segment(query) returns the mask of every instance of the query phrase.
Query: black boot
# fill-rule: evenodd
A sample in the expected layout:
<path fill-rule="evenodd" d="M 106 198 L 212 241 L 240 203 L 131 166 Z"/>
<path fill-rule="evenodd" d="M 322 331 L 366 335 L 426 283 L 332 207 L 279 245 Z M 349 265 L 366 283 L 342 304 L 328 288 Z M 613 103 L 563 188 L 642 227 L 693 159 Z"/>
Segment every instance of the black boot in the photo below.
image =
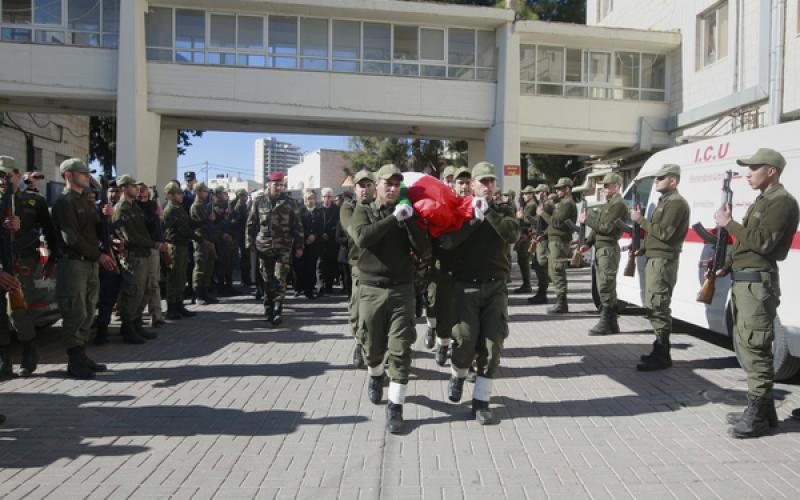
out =
<path fill-rule="evenodd" d="M 641 361 L 647 361 L 654 357 L 657 351 L 658 340 L 654 341 L 654 342 L 650 353 L 641 355 L 640 358 Z"/>
<path fill-rule="evenodd" d="M 424 339 L 424 347 L 427 349 L 432 349 L 435 344 L 435 328 L 428 326 L 426 332 Z"/>
<path fill-rule="evenodd" d="M 196 313 L 191 311 L 187 309 L 186 308 L 182 300 L 181 301 L 176 303 L 176 305 L 181 316 L 186 317 L 195 317 Z"/>
<path fill-rule="evenodd" d="M 465 378 L 459 378 L 455 376 L 451 375 L 448 384 L 448 399 L 452 402 L 458 403 L 461 399 L 463 394 L 463 389 Z"/>
<path fill-rule="evenodd" d="M 654 343 L 654 350 L 652 354 L 636 366 L 636 370 L 646 372 L 666 369 L 671 368 L 672 364 L 669 342 L 658 340 Z"/>
<path fill-rule="evenodd" d="M 778 418 L 773 398 L 769 398 L 767 406 L 767 421 L 770 428 L 774 428 L 778 427 Z M 744 417 L 744 413 L 751 407 L 750 398 L 748 395 L 748 405 L 744 412 L 731 412 L 726 415 L 726 420 L 729 425 L 737 425 Z"/>
<path fill-rule="evenodd" d="M 86 380 L 95 378 L 95 372 L 90 369 L 82 355 L 82 347 L 73 347 L 67 350 L 68 360 L 67 370 L 68 374 L 74 378 Z"/>
<path fill-rule="evenodd" d="M 381 402 L 383 395 L 383 388 L 384 376 L 383 375 L 379 376 L 370 376 L 367 390 L 370 401 L 374 404 L 378 404 Z"/>
<path fill-rule="evenodd" d="M 6 422 L 6 417 L 4 415 L 0 414 L 0 425 L 1 425 Z"/>
<path fill-rule="evenodd" d="M 39 355 L 34 345 L 30 342 L 23 342 L 22 361 L 21 359 L 19 375 L 23 377 L 29 377 L 37 368 L 39 359 Z"/>
<path fill-rule="evenodd" d="M 516 294 L 524 294 L 531 293 L 532 291 L 530 284 L 530 283 L 523 282 L 523 284 L 519 287 L 515 289 L 514 289 L 513 293 Z"/>
<path fill-rule="evenodd" d="M 274 317 L 273 301 L 270 299 L 268 299 L 264 301 L 264 314 L 269 322 L 271 323 L 273 321 Z"/>
<path fill-rule="evenodd" d="M 129 322 L 123 321 L 120 330 L 124 342 L 130 344 L 145 344 L 145 339 L 140 336 L 132 326 Z"/>
<path fill-rule="evenodd" d="M 553 307 L 549 308 L 547 311 L 548 314 L 561 314 L 569 312 L 568 308 L 567 299 L 566 295 L 558 295 L 556 298 L 556 302 Z"/>
<path fill-rule="evenodd" d="M 527 303 L 534 305 L 547 304 L 547 287 L 539 287 L 535 295 L 527 299 Z"/>
<path fill-rule="evenodd" d="M 142 324 L 140 319 L 132 322 L 135 332 L 141 337 L 147 340 L 151 340 L 157 338 L 158 334 L 154 332 L 145 329 Z"/>
<path fill-rule="evenodd" d="M 83 358 L 86 365 L 94 372 L 103 372 L 107 371 L 107 366 L 104 364 L 96 363 L 95 361 L 88 357 L 85 350 L 85 346 L 81 348 L 81 354 Z"/>
<path fill-rule="evenodd" d="M 207 292 L 203 289 L 199 288 L 194 291 L 194 295 L 196 304 L 203 306 L 212 304 L 208 300 Z"/>
<path fill-rule="evenodd" d="M 595 336 L 602 335 L 607 335 L 612 333 L 610 321 L 610 308 L 606 306 L 602 306 L 600 313 L 600 318 L 597 324 L 589 330 L 589 335 Z"/>
<path fill-rule="evenodd" d="M 774 402 L 771 397 L 767 396 L 759 398 L 748 398 L 748 406 L 737 423 L 727 431 L 731 437 L 738 438 L 753 438 L 763 436 L 769 433 L 770 425 L 770 414 L 774 409 Z M 775 423 L 777 427 L 777 417 Z"/>
<path fill-rule="evenodd" d="M 482 425 L 493 425 L 499 423 L 489 405 L 490 402 L 473 399 L 472 402 L 472 408 L 471 413 L 478 423 Z"/>
<path fill-rule="evenodd" d="M 620 333 L 620 329 L 618 321 L 618 314 L 616 306 L 609 308 L 609 321 L 611 333 L 616 334 Z"/>
<path fill-rule="evenodd" d="M 356 342 L 355 345 L 353 355 L 353 365 L 354 369 L 363 369 L 365 366 L 365 362 L 363 357 L 363 353 L 361 345 Z"/>
<path fill-rule="evenodd" d="M 109 342 L 108 335 L 108 325 L 96 325 L 96 331 L 93 343 L 98 346 L 107 344 Z"/>
<path fill-rule="evenodd" d="M 167 320 L 179 320 L 183 317 L 180 312 L 177 304 L 173 302 L 167 304 L 167 312 L 165 316 Z"/>
<path fill-rule="evenodd" d="M 14 377 L 13 367 L 11 357 L 10 350 L 10 346 L 0 346 L 0 380 L 6 380 Z"/>
<path fill-rule="evenodd" d="M 272 325 L 277 326 L 281 324 L 282 320 L 282 301 L 279 300 L 274 302 L 272 309 L 273 310 L 272 315 L 270 321 Z"/>
<path fill-rule="evenodd" d="M 449 352 L 449 345 L 442 345 L 440 344 L 435 352 L 434 359 L 437 365 L 443 367 L 446 363 L 448 358 Z"/>
<path fill-rule="evenodd" d="M 393 434 L 398 434 L 403 433 L 405 427 L 402 413 L 403 405 L 393 403 L 389 401 L 386 408 L 387 423 L 386 426 L 388 431 Z"/>

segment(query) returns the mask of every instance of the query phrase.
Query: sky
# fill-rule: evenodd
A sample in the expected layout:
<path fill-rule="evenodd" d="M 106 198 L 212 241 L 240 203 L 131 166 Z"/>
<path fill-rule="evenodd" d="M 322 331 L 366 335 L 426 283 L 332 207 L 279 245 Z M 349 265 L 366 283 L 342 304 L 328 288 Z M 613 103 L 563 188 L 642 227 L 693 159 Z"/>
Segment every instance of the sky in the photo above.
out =
<path fill-rule="evenodd" d="M 204 132 L 202 137 L 192 139 L 192 144 L 187 150 L 186 154 L 178 158 L 178 169 L 179 179 L 187 169 L 195 171 L 199 180 L 205 180 L 205 174 L 202 163 L 207 161 L 209 165 L 209 178 L 213 178 L 218 174 L 227 174 L 252 179 L 254 178 L 254 152 L 256 139 L 267 137 L 275 137 L 281 141 L 288 142 L 297 146 L 305 153 L 320 149 L 334 149 L 347 150 L 349 136 L 326 136 L 258 133 L 216 132 Z"/>

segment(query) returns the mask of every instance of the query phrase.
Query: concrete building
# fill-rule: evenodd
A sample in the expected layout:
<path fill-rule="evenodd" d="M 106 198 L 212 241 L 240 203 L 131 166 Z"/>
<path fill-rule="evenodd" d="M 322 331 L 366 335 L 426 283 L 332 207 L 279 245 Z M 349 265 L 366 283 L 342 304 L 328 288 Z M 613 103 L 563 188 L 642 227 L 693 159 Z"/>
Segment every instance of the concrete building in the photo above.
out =
<path fill-rule="evenodd" d="M 233 177 L 223 176 L 209 179 L 209 189 L 215 189 L 221 185 L 227 192 L 234 193 L 241 189 L 246 189 L 250 193 L 255 191 L 259 191 L 263 189 L 263 184 L 252 180 L 239 177 Z"/>
<path fill-rule="evenodd" d="M 254 169 L 256 181 L 263 185 L 271 172 L 282 172 L 286 174 L 291 166 L 295 165 L 301 162 L 303 158 L 303 153 L 298 147 L 288 143 L 283 142 L 271 137 L 261 139 L 257 139 L 255 143 L 255 152 L 254 159 L 255 165 Z"/>
<path fill-rule="evenodd" d="M 0 109 L 81 114 L 115 113 L 118 118 L 118 168 L 160 185 L 175 175 L 175 129 L 187 129 L 346 135 L 383 135 L 467 140 L 470 164 L 486 158 L 500 167 L 504 188 L 520 188 L 520 153 L 564 153 L 616 158 L 645 155 L 673 144 L 679 137 L 716 132 L 707 126 L 738 109 L 738 123 L 762 125 L 796 117 L 800 108 L 797 0 L 679 0 L 588 0 L 588 26 L 540 22 L 515 22 L 513 10 L 434 3 L 381 0 L 102 0 L 87 2 L 48 1 L 47 16 L 25 11 L 26 0 L 0 3 L 0 67 L 16 70 L 0 72 Z"/>
<path fill-rule="evenodd" d="M 290 168 L 288 172 L 288 188 L 292 190 L 317 189 L 324 187 L 336 188 L 342 186 L 346 176 L 344 169 L 347 164 L 343 151 L 321 149 L 305 155 L 300 163 Z"/>

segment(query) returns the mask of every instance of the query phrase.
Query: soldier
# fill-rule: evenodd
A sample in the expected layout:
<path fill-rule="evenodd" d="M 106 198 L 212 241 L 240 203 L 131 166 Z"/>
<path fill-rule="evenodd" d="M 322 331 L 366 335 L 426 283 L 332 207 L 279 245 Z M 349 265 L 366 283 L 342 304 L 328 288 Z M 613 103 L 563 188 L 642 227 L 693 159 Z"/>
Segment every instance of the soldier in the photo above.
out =
<path fill-rule="evenodd" d="M 124 251 L 120 240 L 112 238 L 112 248 L 105 248 L 106 241 L 101 241 L 101 250 L 115 260 L 115 268 L 111 271 L 102 266 L 99 269 L 99 294 L 97 316 L 95 320 L 96 333 L 93 341 L 95 345 L 103 345 L 108 343 L 108 328 L 110 324 L 113 309 L 118 299 L 122 281 L 121 275 L 119 271 L 120 265 L 118 257 Z M 96 203 L 96 211 L 99 218 L 108 217 L 104 213 L 104 209 L 113 214 L 113 208 L 120 200 L 120 191 L 113 180 L 107 191 L 107 204 L 103 206 L 101 202 Z"/>
<path fill-rule="evenodd" d="M 151 316 L 150 327 L 158 327 L 165 324 L 161 303 L 160 279 L 161 275 L 161 254 L 158 249 L 152 248 L 148 259 L 149 287 L 145 292 L 148 312 Z M 144 215 L 145 225 L 150 236 L 154 242 L 163 242 L 163 235 L 159 234 L 159 227 L 162 211 L 157 202 L 151 199 L 151 192 L 144 182 L 137 183 L 138 194 L 134 202 L 142 211 Z"/>
<path fill-rule="evenodd" d="M 359 276 L 358 297 L 358 339 L 363 349 L 369 375 L 368 395 L 371 402 L 378 405 L 383 397 L 384 359 L 388 357 L 389 373 L 391 378 L 387 408 L 387 429 L 392 433 L 401 433 L 404 429 L 402 412 L 411 362 L 411 347 L 416 337 L 414 326 L 414 297 L 413 284 L 415 269 L 411 255 L 412 249 L 418 257 L 428 257 L 430 250 L 430 241 L 428 236 L 412 218 L 414 209 L 409 205 L 397 203 L 403 178 L 400 170 L 392 163 L 379 168 L 375 202 L 357 205 L 351 219 L 350 232 L 359 250 L 357 264 Z"/>
<path fill-rule="evenodd" d="M 323 225 L 321 237 L 320 262 L 319 266 L 320 270 L 320 295 L 325 294 L 329 294 L 333 292 L 333 284 L 338 274 L 338 245 L 336 241 L 336 231 L 339 221 L 339 208 L 334 202 L 334 195 L 332 189 L 328 188 L 321 189 L 322 199 L 322 211 Z"/>
<path fill-rule="evenodd" d="M 247 250 L 246 239 L 246 230 L 247 220 L 249 213 L 249 192 L 245 189 L 239 189 L 236 194 L 236 200 L 233 202 L 231 224 L 235 229 L 235 242 L 238 252 L 239 266 L 241 278 L 241 284 L 244 286 L 252 286 L 251 273 L 250 254 Z"/>
<path fill-rule="evenodd" d="M 166 290 L 167 294 L 167 319 L 176 320 L 185 317 L 192 317 L 197 314 L 186 309 L 184 303 L 184 295 L 188 256 L 188 248 L 194 240 L 197 244 L 202 244 L 202 239 L 192 230 L 190 218 L 183 206 L 183 199 L 184 193 L 177 182 L 169 182 L 164 189 L 168 202 L 163 214 L 164 235 L 168 251 L 172 259 L 173 264 L 168 273 Z"/>
<path fill-rule="evenodd" d="M 670 306 L 672 293 L 676 282 L 681 248 L 689 227 L 690 208 L 685 199 L 678 193 L 677 188 L 680 181 L 680 166 L 673 164 L 665 164 L 655 175 L 655 189 L 661 194 L 656 207 L 650 218 L 643 217 L 642 212 L 634 207 L 631 211 L 631 219 L 647 233 L 644 242 L 644 253 L 646 257 L 645 276 L 645 306 L 649 311 L 649 319 L 656 336 L 652 352 L 648 355 L 642 356 L 642 362 L 637 365 L 637 371 L 651 371 L 664 369 L 672 367 L 669 338 L 672 330 L 672 320 Z"/>
<path fill-rule="evenodd" d="M 549 202 L 537 208 L 537 216 L 542 217 L 547 224 L 548 252 L 548 274 L 553 283 L 556 293 L 556 303 L 553 308 L 548 309 L 548 313 L 556 314 L 568 312 L 567 295 L 567 275 L 566 270 L 569 259 L 569 243 L 573 235 L 577 213 L 577 208 L 571 193 L 573 182 L 568 178 L 561 178 L 554 187 L 556 191 L 556 196 L 551 198 Z"/>
<path fill-rule="evenodd" d="M 515 246 L 518 263 L 522 278 L 522 285 L 514 290 L 514 294 L 531 293 L 532 289 L 530 284 L 531 270 L 531 263 L 529 250 L 531 237 L 531 224 L 528 220 L 532 220 L 535 214 L 536 204 L 534 200 L 535 190 L 534 186 L 527 186 L 521 191 L 523 199 L 523 205 L 517 209 L 517 217 L 520 221 L 520 237 Z"/>
<path fill-rule="evenodd" d="M 26 186 L 24 191 L 31 191 L 29 192 L 39 193 L 38 183 L 44 179 L 45 177 L 41 172 L 34 170 L 25 173 L 23 177 L 23 181 Z"/>
<path fill-rule="evenodd" d="M 147 339 L 155 339 L 157 334 L 144 329 L 142 322 L 142 315 L 148 299 L 147 291 L 151 288 L 150 257 L 152 248 L 160 252 L 164 247 L 163 242 L 154 242 L 147 228 L 143 210 L 135 202 L 140 189 L 132 176 L 124 175 L 117 178 L 117 186 L 121 189 L 122 197 L 114 208 L 112 223 L 122 223 L 115 231 L 125 245 L 126 255 L 121 269 L 122 281 L 118 306 L 122 322 L 120 333 L 126 343 L 141 344 Z"/>
<path fill-rule="evenodd" d="M 2 190 L 6 189 L 6 183 L 10 183 L 14 194 L 14 216 L 19 219 L 19 229 L 15 233 L 14 247 L 15 259 L 18 269 L 16 275 L 22 286 L 23 294 L 29 301 L 37 296 L 34 281 L 39 278 L 45 279 L 51 275 L 54 269 L 53 264 L 58 257 L 57 238 L 50 216 L 47 204 L 43 197 L 34 191 L 20 191 L 18 187 L 21 176 L 19 170 L 15 167 L 13 157 L 0 157 L 6 176 L 2 183 Z M 36 337 L 34 308 L 14 309 L 8 306 L 10 325 L 15 331 L 23 347 L 19 375 L 25 377 L 29 376 L 37 369 L 39 356 L 33 342 Z M 40 236 L 44 236 L 48 248 L 52 257 L 44 268 L 39 264 L 40 252 L 39 248 Z M 0 349 L 10 345 L 11 339 L 6 333 L 0 331 Z M 6 369 L 12 369 L 10 360 Z"/>
<path fill-rule="evenodd" d="M 618 243 L 622 232 L 616 222 L 625 217 L 627 210 L 621 195 L 622 179 L 620 175 L 615 173 L 607 173 L 602 180 L 606 197 L 606 204 L 588 211 L 582 210 L 578 217 L 578 222 L 586 225 L 592 229 L 592 233 L 583 246 L 578 250 L 582 253 L 588 251 L 591 246 L 595 246 L 595 275 L 597 288 L 601 303 L 601 316 L 599 322 L 590 329 L 590 335 L 604 335 L 619 332 L 617 317 L 617 306 L 616 279 L 620 261 L 620 251 Z"/>
<path fill-rule="evenodd" d="M 489 406 L 493 382 L 499 363 L 504 340 L 508 335 L 508 293 L 506 281 L 510 275 L 511 265 L 508 248 L 517 241 L 519 234 L 519 222 L 510 204 L 495 204 L 493 193 L 496 188 L 496 167 L 486 161 L 475 164 L 472 171 L 473 203 L 476 218 L 462 227 L 459 231 L 442 235 L 442 247 L 452 251 L 452 271 L 454 283 L 456 322 L 453 332 L 454 342 L 451 363 L 451 376 L 448 385 L 448 399 L 453 402 L 461 401 L 464 382 L 472 362 L 477 361 L 477 373 L 472 402 L 472 415 L 481 425 L 494 424 L 497 420 Z"/>
<path fill-rule="evenodd" d="M 726 265 L 716 273 L 718 277 L 730 273 L 732 282 L 731 291 L 733 317 L 735 328 L 734 341 L 741 364 L 747 375 L 748 393 L 748 404 L 744 412 L 727 414 L 727 421 L 734 426 L 728 431 L 731 436 L 737 438 L 759 437 L 768 433 L 771 427 L 777 427 L 778 421 L 772 391 L 774 380 L 773 355 L 774 323 L 780 301 L 779 271 L 777 262 L 785 260 L 798 227 L 799 210 L 797 201 L 779 181 L 786 164 L 785 157 L 771 149 L 761 148 L 752 157 L 738 160 L 739 165 L 748 167 L 746 178 L 752 189 L 760 191 L 760 195 L 748 209 L 742 223 L 732 220 L 730 206 L 723 207 L 714 214 L 717 226 L 726 228 L 736 241 L 733 251 L 727 258 Z"/>
<path fill-rule="evenodd" d="M 14 375 L 10 353 L 11 329 L 7 311 L 8 307 L 1 307 L 0 312 L 0 380 L 11 379 Z M 14 158 L 7 156 L 0 156 L 0 187 L 4 194 L 8 185 L 12 182 L 12 178 L 16 169 L 16 164 Z M 11 269 L 3 269 L 0 273 L 0 286 L 4 295 L 8 295 L 8 292 L 21 290 L 22 285 Z M 14 234 L 20 231 L 21 221 L 19 215 L 12 215 L 3 219 L 2 232 Z M 3 245 L 0 245 L 0 252 L 3 252 Z M 30 362 L 22 361 L 27 366 Z"/>
<path fill-rule="evenodd" d="M 537 291 L 535 295 L 528 298 L 528 303 L 536 305 L 547 303 L 547 290 L 550 281 L 548 271 L 549 261 L 548 257 L 549 253 L 547 237 L 547 224 L 542 217 L 535 214 L 539 206 L 542 206 L 549 195 L 550 189 L 547 184 L 539 184 L 534 191 L 536 197 L 538 197 L 538 201 L 531 207 L 533 214 L 524 214 L 532 229 L 532 239 L 536 240 L 536 245 L 534 257 L 533 267 L 537 280 Z"/>
<path fill-rule="evenodd" d="M 219 301 L 212 295 L 210 290 L 214 268 L 214 262 L 216 258 L 216 251 L 213 240 L 213 230 L 212 225 L 215 219 L 209 198 L 209 191 L 205 183 L 197 183 L 195 187 L 195 200 L 191 207 L 190 218 L 192 227 L 197 237 L 194 241 L 194 266 L 192 278 L 194 293 L 197 303 L 201 305 L 215 304 Z M 186 194 L 184 192 L 184 207 Z"/>
<path fill-rule="evenodd" d="M 323 210 L 317 206 L 316 194 L 310 190 L 303 194 L 304 203 L 299 210 L 305 241 L 302 258 L 295 259 L 295 272 L 297 276 L 296 285 L 296 291 L 297 295 L 304 293 L 306 297 L 312 299 L 316 297 L 316 288 L 317 282 L 316 269 L 322 246 L 322 236 L 324 229 Z"/>
<path fill-rule="evenodd" d="M 303 229 L 298 209 L 294 201 L 285 193 L 284 174 L 280 172 L 274 172 L 269 175 L 264 195 L 256 199 L 251 208 L 248 220 L 248 241 L 251 251 L 258 253 L 260 270 L 264 283 L 264 308 L 265 314 L 272 325 L 279 325 L 282 320 L 282 309 L 286 288 L 286 280 L 289 275 L 292 251 L 297 258 L 302 257 L 304 248 Z"/>
<path fill-rule="evenodd" d="M 231 210 L 228 195 L 223 186 L 218 186 L 214 192 L 213 208 L 215 216 L 214 226 L 216 235 L 215 240 L 217 259 L 215 266 L 215 273 L 218 295 L 223 296 L 231 296 L 237 293 L 233 286 L 232 279 L 235 245 L 236 229 L 231 223 Z"/>
<path fill-rule="evenodd" d="M 454 175 L 456 171 L 456 166 L 448 165 L 443 171 L 441 177 L 442 182 L 444 182 L 449 188 L 455 192 L 455 177 Z"/>
<path fill-rule="evenodd" d="M 195 172 L 191 171 L 184 172 L 184 179 L 186 187 L 183 198 L 183 206 L 191 218 L 191 209 L 197 196 L 196 191 L 197 181 Z M 186 295 L 192 298 L 192 303 L 195 303 L 194 289 L 193 285 L 194 267 L 195 264 L 193 244 L 190 242 L 187 248 L 188 253 L 187 270 L 187 274 Z"/>
<path fill-rule="evenodd" d="M 67 372 L 72 376 L 81 379 L 94 378 L 96 372 L 106 371 L 106 366 L 95 362 L 86 355 L 85 346 L 89 336 L 99 291 L 98 265 L 110 271 L 116 270 L 116 263 L 109 255 L 100 251 L 97 236 L 98 215 L 88 197 L 90 182 L 90 170 L 82 160 L 74 158 L 61 162 L 60 171 L 66 183 L 65 193 L 57 199 L 52 211 L 53 223 L 63 242 L 63 254 L 57 265 L 56 292 L 59 311 L 62 317 L 62 327 L 64 343 L 68 356 Z M 112 210 L 106 207 L 106 215 Z"/>

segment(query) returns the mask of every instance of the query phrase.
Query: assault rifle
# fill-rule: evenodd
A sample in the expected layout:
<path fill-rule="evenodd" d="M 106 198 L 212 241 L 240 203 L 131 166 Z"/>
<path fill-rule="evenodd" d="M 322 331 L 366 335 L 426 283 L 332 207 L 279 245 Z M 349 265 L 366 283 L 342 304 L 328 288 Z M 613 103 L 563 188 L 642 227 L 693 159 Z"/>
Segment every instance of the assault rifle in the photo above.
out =
<path fill-rule="evenodd" d="M 113 247 L 112 243 L 111 230 L 108 217 L 102 214 L 102 210 L 109 204 L 108 196 L 107 195 L 109 184 L 108 178 L 104 175 L 100 175 L 100 182 L 101 187 L 100 192 L 100 206 L 101 234 L 104 251 L 112 260 L 114 263 L 114 272 L 120 272 L 116 267 L 116 259 L 113 252 Z"/>
<path fill-rule="evenodd" d="M 534 254 L 538 245 L 544 238 L 544 232 L 545 230 L 543 217 L 537 215 L 536 224 L 535 234 L 531 238 L 531 242 L 529 248 L 529 253 Z M 538 205 L 544 207 L 545 199 L 545 193 L 541 192 L 539 196 Z"/>
<path fill-rule="evenodd" d="M 153 197 L 152 201 L 153 205 L 153 214 L 155 233 L 156 239 L 160 242 L 164 243 L 164 238 L 163 229 L 160 218 L 157 213 L 158 205 L 158 194 L 157 185 L 152 185 Z M 166 268 L 171 268 L 173 263 L 172 258 L 169 254 L 168 250 L 160 251 L 163 263 Z"/>
<path fill-rule="evenodd" d="M 580 223 L 578 231 L 578 243 L 576 248 L 573 254 L 570 262 L 570 266 L 576 268 L 581 267 L 583 260 L 581 252 L 581 247 L 585 245 L 586 237 L 586 223 Z M 580 211 L 585 211 L 587 208 L 587 201 L 585 197 L 583 197 L 580 208 Z"/>
<path fill-rule="evenodd" d="M 713 256 L 708 262 L 706 277 L 701 289 L 697 294 L 696 301 L 707 304 L 712 304 L 715 288 L 716 272 L 724 266 L 729 242 L 729 237 L 728 232 L 725 228 L 717 226 L 714 232 L 709 234 L 699 221 L 692 226 L 699 236 L 703 239 L 704 243 L 713 245 Z M 733 194 L 730 185 L 733 175 L 733 171 L 726 171 L 722 189 L 722 202 L 724 207 L 732 208 L 732 204 Z"/>
<path fill-rule="evenodd" d="M 2 256 L 2 267 L 5 272 L 16 276 L 17 272 L 17 266 L 14 249 L 14 242 L 15 236 L 13 231 L 4 228 L 2 232 L 3 255 Z M 2 208 L 2 215 L 4 220 L 15 215 L 14 191 L 13 186 L 12 175 L 7 175 L 5 183 L 5 187 L 2 194 L 2 200 L 0 204 Z M 22 289 L 20 288 L 8 292 L 10 305 L 12 310 L 23 310 L 28 308 L 25 299 Z"/>
<path fill-rule="evenodd" d="M 640 225 L 634 222 L 630 227 L 620 220 L 616 220 L 616 225 L 624 232 L 631 234 L 631 243 L 629 247 L 628 259 L 624 271 L 624 276 L 631 277 L 635 276 L 636 264 L 636 257 L 640 255 L 641 243 L 641 232 Z M 632 187 L 633 193 L 633 208 L 637 210 L 641 210 L 641 205 L 639 189 L 639 181 L 635 180 Z"/>

